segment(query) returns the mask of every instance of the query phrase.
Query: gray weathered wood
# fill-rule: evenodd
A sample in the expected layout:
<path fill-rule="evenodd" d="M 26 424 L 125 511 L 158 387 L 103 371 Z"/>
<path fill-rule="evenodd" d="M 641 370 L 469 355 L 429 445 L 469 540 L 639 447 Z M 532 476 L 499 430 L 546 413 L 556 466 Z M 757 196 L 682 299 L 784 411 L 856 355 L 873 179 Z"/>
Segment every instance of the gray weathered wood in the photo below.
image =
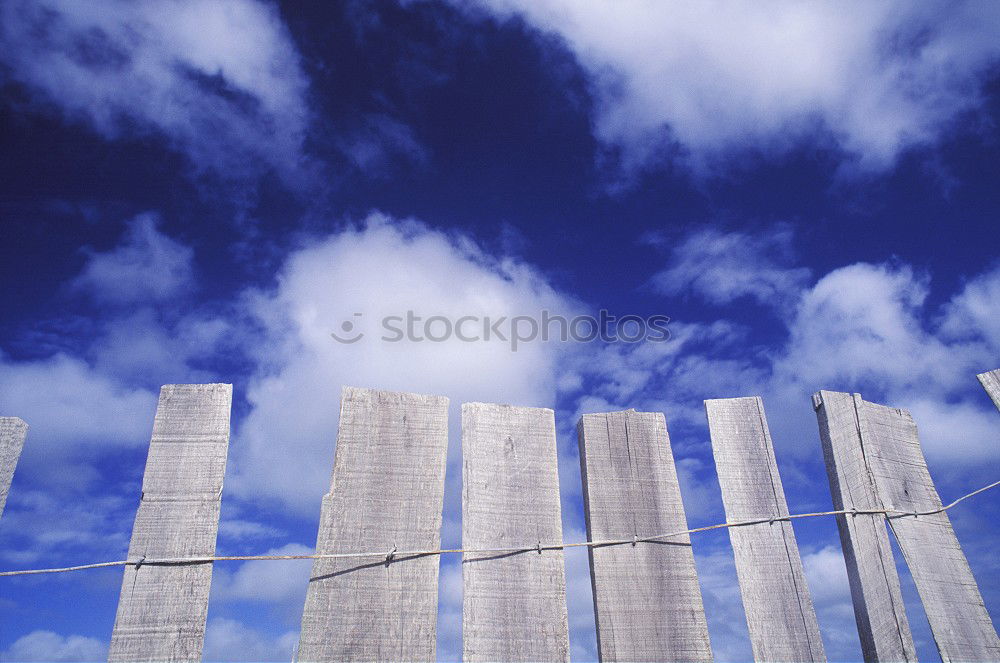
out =
<path fill-rule="evenodd" d="M 792 526 L 789 521 L 774 521 L 729 529 L 741 593 L 755 659 L 759 661 L 824 661 L 825 655 L 817 621 Z M 775 460 L 773 448 L 760 397 L 705 400 L 714 456 L 728 522 L 787 516 L 789 512 Z"/>
<path fill-rule="evenodd" d="M 321 554 L 381 551 L 430 550 L 439 549 L 447 446 L 448 398 L 347 387 L 343 389 L 339 429 L 330 491 L 323 499 L 316 551 Z M 439 557 L 395 556 L 388 564 L 384 558 L 318 559 L 314 564 L 304 608 L 298 658 L 303 661 L 435 661 Z"/>
<path fill-rule="evenodd" d="M 947 512 L 924 516 L 889 516 L 888 521 L 909 568 L 926 613 L 930 627 L 943 661 L 1000 661 L 1000 643 L 970 568 L 953 530 Z M 888 509 L 909 512 L 927 511 L 940 508 L 942 504 L 931 478 L 921 449 L 915 424 L 908 411 L 869 403 L 854 393 L 853 399 L 858 415 L 862 451 L 881 503 Z"/>
<path fill-rule="evenodd" d="M 232 386 L 228 384 L 201 384 L 197 385 L 166 385 L 161 389 L 143 481 L 143 491 L 128 552 L 128 559 L 212 556 L 215 552 L 222 489 L 229 439 Z M 199 661 L 203 646 L 212 570 L 211 561 L 185 564 L 126 566 L 109 654 L 109 661 Z"/>
<path fill-rule="evenodd" d="M 708 629 L 688 534 L 665 540 L 624 546 L 589 547 L 599 657 L 603 661 L 707 661 L 712 659 Z M 625 539 L 688 529 L 669 438 L 663 414 L 628 411 L 583 415 L 578 425 L 578 433 L 587 531 L 589 540 Z"/>
<path fill-rule="evenodd" d="M 2 516 L 16 466 L 22 451 L 28 428 L 27 424 L 18 417 L 0 417 L 0 516 Z"/>
<path fill-rule="evenodd" d="M 837 522 L 851 590 L 854 609 L 865 661 L 917 661 L 916 653 L 905 610 L 884 516 L 880 514 L 837 515 Z M 864 458 L 858 415 L 854 400 L 850 394 L 822 391 L 813 396 L 827 471 L 835 510 L 875 510 L 884 508 L 876 493 L 875 485 Z"/>
<path fill-rule="evenodd" d="M 998 409 L 1000 409 L 1000 369 L 991 371 L 980 374 L 977 376 L 980 382 Z"/>
<path fill-rule="evenodd" d="M 553 412 L 547 409 L 471 403 L 462 407 L 463 473 L 463 547 L 477 549 L 509 548 L 562 542 L 557 456 Z M 465 661 L 569 661 L 569 647 L 563 550 L 547 550 L 540 552 L 464 554 L 463 563 L 463 627 Z"/>

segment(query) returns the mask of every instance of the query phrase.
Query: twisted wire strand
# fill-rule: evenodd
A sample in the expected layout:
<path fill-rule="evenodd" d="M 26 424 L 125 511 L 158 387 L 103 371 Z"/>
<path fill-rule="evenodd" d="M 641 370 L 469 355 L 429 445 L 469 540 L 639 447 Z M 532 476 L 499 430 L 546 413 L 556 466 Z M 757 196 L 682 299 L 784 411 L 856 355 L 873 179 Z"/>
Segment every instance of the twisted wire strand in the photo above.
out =
<path fill-rule="evenodd" d="M 999 480 L 959 497 L 948 504 L 935 509 L 909 512 L 892 509 L 847 509 L 796 514 L 715 524 L 678 531 L 624 539 L 614 539 L 546 544 L 539 542 L 530 546 L 499 548 L 454 548 L 448 549 L 392 551 L 339 553 L 296 555 L 219 555 L 176 558 L 130 559 L 93 563 L 66 567 L 2 571 L 0 576 L 14 576 L 59 573 L 118 566 L 171 565 L 233 561 L 307 560 L 361 558 L 374 559 L 383 558 L 387 564 L 400 559 L 449 554 L 459 554 L 470 555 L 503 553 L 510 554 L 556 550 L 579 547 L 601 547 L 656 542 L 666 539 L 713 530 L 789 521 L 795 519 L 843 515 L 884 515 L 888 518 L 895 518 L 929 516 L 948 511 L 965 500 L 999 486 Z"/>

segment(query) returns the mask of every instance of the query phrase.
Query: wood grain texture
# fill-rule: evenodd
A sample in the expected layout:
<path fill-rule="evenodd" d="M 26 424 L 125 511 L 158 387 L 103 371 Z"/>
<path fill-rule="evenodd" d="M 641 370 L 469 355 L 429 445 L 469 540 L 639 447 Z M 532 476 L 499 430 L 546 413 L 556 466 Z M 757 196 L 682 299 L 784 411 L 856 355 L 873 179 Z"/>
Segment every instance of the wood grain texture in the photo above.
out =
<path fill-rule="evenodd" d="M 323 499 L 316 550 L 318 554 L 402 550 L 439 549 L 448 433 L 448 398 L 347 387 L 343 390 L 339 429 L 330 491 Z M 439 557 L 397 557 L 387 564 L 385 559 L 319 559 L 314 562 L 303 614 L 298 657 L 301 661 L 433 661 L 436 657 L 436 630 Z"/>
<path fill-rule="evenodd" d="M 926 613 L 930 627 L 943 661 L 1000 661 L 1000 643 L 970 568 L 953 530 L 947 512 L 925 516 L 889 516 L 888 521 L 909 568 Z M 863 453 L 881 502 L 886 508 L 908 512 L 933 510 L 941 507 L 941 500 L 931 479 L 920 445 L 916 426 L 908 411 L 869 403 L 854 393 L 853 398 L 857 411 Z"/>
<path fill-rule="evenodd" d="M 685 535 L 666 540 L 626 546 L 589 547 L 599 657 L 601 661 L 712 661 L 708 630 L 689 535 Z M 627 411 L 584 415 L 577 424 L 588 540 L 625 539 L 688 529 L 665 420 L 662 414 Z"/>
<path fill-rule="evenodd" d="M 463 548 L 480 549 L 519 547 L 562 541 L 561 516 L 553 410 L 478 403 L 462 405 L 463 481 Z M 569 646 L 563 550 L 546 550 L 542 552 L 466 554 L 463 559 L 463 627 L 465 661 L 569 661 Z"/>
<path fill-rule="evenodd" d="M 1000 369 L 995 370 L 983 373 L 977 376 L 980 382 L 998 409 L 1000 409 Z"/>
<path fill-rule="evenodd" d="M 755 661 L 825 661 L 825 655 L 816 617 L 791 523 L 786 520 L 728 528 Z M 705 400 L 713 451 L 728 522 L 786 516 L 789 512 L 775 460 L 773 448 L 760 397 Z"/>
<path fill-rule="evenodd" d="M 161 389 L 143 482 L 143 491 L 129 548 L 128 559 L 214 556 L 229 437 L 232 386 L 227 384 L 167 385 Z M 126 566 L 109 654 L 109 661 L 196 661 L 201 660 L 212 572 L 211 561 L 187 564 Z"/>
<path fill-rule="evenodd" d="M 915 647 L 902 600 L 899 580 L 888 536 L 885 517 L 880 514 L 837 515 L 837 522 L 851 590 L 853 605 L 865 661 L 917 661 Z M 857 409 L 851 394 L 823 391 L 813 395 L 825 461 L 835 510 L 872 510 L 885 508 L 876 493 L 874 481 L 865 461 Z"/>
<path fill-rule="evenodd" d="M 2 516 L 12 481 L 14 472 L 23 448 L 24 442 L 27 434 L 28 426 L 22 419 L 15 417 L 0 417 L 0 516 Z"/>

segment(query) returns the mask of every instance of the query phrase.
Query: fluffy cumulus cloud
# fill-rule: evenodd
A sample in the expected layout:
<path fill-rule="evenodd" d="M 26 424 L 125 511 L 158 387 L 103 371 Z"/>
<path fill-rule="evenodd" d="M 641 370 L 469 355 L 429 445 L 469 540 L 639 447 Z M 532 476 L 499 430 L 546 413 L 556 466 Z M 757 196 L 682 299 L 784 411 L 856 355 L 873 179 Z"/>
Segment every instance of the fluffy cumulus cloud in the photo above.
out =
<path fill-rule="evenodd" d="M 298 53 L 275 7 L 257 0 L 240 0 L 181 2 L 174 0 L 116 1 L 98 4 L 59 0 L 16 0 L 0 5 L 0 39 L 3 61 L 10 76 L 40 94 L 41 98 L 61 110 L 69 119 L 86 123 L 107 139 L 144 131 L 163 136 L 199 169 L 232 176 L 262 166 L 290 179 L 301 171 L 303 138 L 308 121 L 307 84 Z"/>
<path fill-rule="evenodd" d="M 457 421 L 460 402 L 481 400 L 552 406 L 555 395 L 557 353 L 551 343 L 527 342 L 512 350 L 511 319 L 520 315 L 537 318 L 543 311 L 570 313 L 577 304 L 555 291 L 536 270 L 520 262 L 491 256 L 464 237 L 446 235 L 415 222 L 395 222 L 375 214 L 363 224 L 311 243 L 288 257 L 274 290 L 250 297 L 255 314 L 266 330 L 259 354 L 269 359 L 247 390 L 253 410 L 241 423 L 232 461 L 233 476 L 228 485 L 243 498 L 274 498 L 305 513 L 313 511 L 329 484 L 341 385 L 353 385 L 445 395 L 452 399 L 452 419 Z M 522 336 L 530 332 L 530 324 L 521 325 Z M 499 322 L 500 337 L 490 329 Z M 465 316 L 460 330 L 454 327 Z"/>
<path fill-rule="evenodd" d="M 763 394 L 769 410 L 776 410 L 776 445 L 790 438 L 801 455 L 814 450 L 800 441 L 815 437 L 815 423 L 807 406 L 809 395 L 820 389 L 861 391 L 868 399 L 911 409 L 921 428 L 927 456 L 948 463 L 973 464 L 996 455 L 991 431 L 995 415 L 979 390 L 974 374 L 993 368 L 1000 351 L 998 321 L 989 312 L 1000 306 L 1000 266 L 971 277 L 943 306 L 931 307 L 926 303 L 932 276 L 901 263 L 858 263 L 835 269 L 815 280 L 785 252 L 791 240 L 788 230 L 781 227 L 756 234 L 699 229 L 677 243 L 654 283 L 667 295 L 685 290 L 724 313 L 742 297 L 778 306 L 787 336 L 766 346 L 753 343 L 750 328 L 724 321 L 671 323 L 671 344 L 590 348 L 591 355 L 574 366 L 590 387 L 578 402 L 581 410 L 638 404 L 667 411 L 675 422 L 703 423 L 700 400 L 712 397 Z"/>
<path fill-rule="evenodd" d="M 45 630 L 36 630 L 15 640 L 8 649 L 0 653 L 0 661 L 91 661 L 104 660 L 107 655 L 107 645 L 93 638 L 76 635 L 64 636 Z"/>
<path fill-rule="evenodd" d="M 125 305 L 161 301 L 175 297 L 193 284 L 192 261 L 193 253 L 191 249 L 160 232 L 157 215 L 146 213 L 137 217 L 130 222 L 121 244 L 113 250 L 101 253 L 91 252 L 83 271 L 72 281 L 72 289 L 87 293 L 99 302 Z"/>
<path fill-rule="evenodd" d="M 792 231 L 789 226 L 779 226 L 766 233 L 726 232 L 710 227 L 688 235 L 675 249 L 668 266 L 653 277 L 654 286 L 662 293 L 673 296 L 689 293 L 697 295 L 715 304 L 727 304 L 745 296 L 765 305 L 783 308 L 790 304 L 809 277 L 809 269 L 793 266 Z"/>
<path fill-rule="evenodd" d="M 823 388 L 862 392 L 870 399 L 910 409 L 921 429 L 925 453 L 933 460 L 970 465 L 996 456 L 994 415 L 981 397 L 974 374 L 991 369 L 1000 353 L 997 318 L 974 318 L 993 290 L 985 286 L 999 278 L 996 269 L 974 278 L 938 312 L 926 306 L 929 279 L 902 265 L 860 263 L 832 271 L 802 293 L 796 314 L 789 324 L 789 339 L 773 366 L 775 391 L 808 393 Z M 991 306 L 1000 306 L 1000 297 L 994 297 Z"/>
<path fill-rule="evenodd" d="M 844 557 L 839 546 L 825 546 L 817 550 L 801 551 L 803 565 L 811 595 L 820 625 L 828 660 L 850 660 L 856 656 L 855 643 L 858 636 Z"/>
<path fill-rule="evenodd" d="M 773 1 L 666 3 L 655 0 L 630 0 L 612 3 L 583 3 L 570 0 L 452 0 L 463 6 L 478 6 L 503 17 L 518 16 L 541 31 L 558 36 L 591 75 L 596 104 L 595 132 L 606 143 L 623 148 L 625 162 L 638 165 L 662 154 L 664 146 L 679 147 L 696 167 L 704 167 L 733 150 L 785 151 L 818 134 L 824 143 L 843 152 L 847 160 L 866 171 L 888 168 L 907 147 L 934 142 L 955 118 L 978 103 L 983 76 L 1000 55 L 1000 6 L 989 0 L 913 3 L 902 0 L 874 3 L 857 0 L 847 3 L 820 0 L 791 4 Z"/>
<path fill-rule="evenodd" d="M 312 560 L 291 560 L 278 562 L 257 560 L 245 562 L 234 571 L 221 567 L 214 571 L 212 590 L 213 597 L 225 602 L 248 601 L 265 601 L 273 603 L 283 603 L 299 611 L 304 601 Z M 313 553 L 313 549 L 299 544 L 288 544 L 262 553 L 268 555 L 309 555 Z"/>
<path fill-rule="evenodd" d="M 47 359 L 27 362 L 11 361 L 0 356 L 0 399 L 6 412 L 15 412 L 29 423 L 32 442 L 45 443 L 50 454 L 60 448 L 81 444 L 137 446 L 148 434 L 149 424 L 138 422 L 139 418 L 151 414 L 155 405 L 155 397 L 148 390 L 126 386 L 94 370 L 85 360 L 63 354 L 58 354 Z"/>
<path fill-rule="evenodd" d="M 207 623 L 203 660 L 218 661 L 279 661 L 294 660 L 297 634 L 293 632 L 288 632 L 276 637 L 248 627 L 240 621 L 222 618 L 214 618 Z"/>

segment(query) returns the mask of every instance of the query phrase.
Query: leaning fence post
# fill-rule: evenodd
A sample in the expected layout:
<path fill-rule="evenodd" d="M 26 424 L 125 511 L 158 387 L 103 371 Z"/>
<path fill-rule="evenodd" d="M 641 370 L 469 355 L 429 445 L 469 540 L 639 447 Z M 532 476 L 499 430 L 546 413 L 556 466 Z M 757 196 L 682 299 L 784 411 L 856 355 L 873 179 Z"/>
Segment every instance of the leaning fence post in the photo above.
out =
<path fill-rule="evenodd" d="M 825 653 L 791 522 L 779 519 L 789 515 L 761 399 L 756 397 L 705 400 L 712 445 L 727 521 L 764 520 L 758 524 L 728 528 L 755 660 L 760 661 L 825 661 Z"/>
<path fill-rule="evenodd" d="M 0 417 L 0 516 L 2 516 L 16 466 L 22 451 L 27 432 L 28 426 L 22 419 L 15 417 Z"/>
<path fill-rule="evenodd" d="M 142 494 L 134 525 L 111 642 L 108 661 L 199 661 L 202 654 L 212 570 L 212 562 L 167 564 L 137 563 L 142 560 L 214 556 L 229 439 L 232 386 L 228 384 L 163 385 L 160 393 L 142 485 Z"/>
<path fill-rule="evenodd" d="M 463 558 L 463 636 L 465 661 L 569 661 L 568 623 L 565 588 L 564 555 L 562 549 L 542 549 L 544 545 L 562 544 L 562 532 L 553 410 L 469 402 L 462 407 L 463 481 L 463 549 L 538 548 L 525 552 L 466 553 Z"/>
<path fill-rule="evenodd" d="M 901 594 L 900 586 L 883 514 L 837 515 L 837 522 L 850 585 L 855 615 L 865 661 L 917 661 L 916 653 Z M 835 510 L 852 510 L 869 511 L 885 508 L 877 494 L 873 476 L 866 465 L 860 433 L 861 429 L 854 400 L 850 394 L 822 391 L 813 396 L 828 477 Z"/>
<path fill-rule="evenodd" d="M 970 568 L 953 530 L 947 512 L 922 515 L 890 514 L 888 521 L 910 570 L 939 651 L 943 661 L 1000 660 L 1000 644 Z M 929 473 L 919 442 L 916 426 L 908 411 L 865 402 L 860 395 L 841 394 L 840 398 L 851 398 L 856 412 L 856 426 L 859 433 L 854 439 L 874 484 L 880 502 L 887 509 L 908 514 L 941 510 L 942 504 Z M 823 392 L 824 399 L 832 398 L 833 392 Z"/>
<path fill-rule="evenodd" d="M 667 539 L 589 548 L 598 648 L 601 661 L 710 661 L 712 657 L 706 619 L 688 533 Z M 626 411 L 584 415 L 577 424 L 588 540 L 621 540 L 688 529 L 665 420 L 661 413 Z"/>
<path fill-rule="evenodd" d="M 340 422 L 330 491 L 323 499 L 316 549 L 317 554 L 358 553 L 384 551 L 379 557 L 317 559 L 314 563 L 306 597 L 297 659 L 306 661 L 435 661 L 439 558 L 435 555 L 403 555 L 405 551 L 439 549 L 448 433 L 448 398 L 347 387 L 342 392 Z"/>
<path fill-rule="evenodd" d="M 983 373 L 977 376 L 980 382 L 998 409 L 1000 409 L 1000 369 L 995 370 Z"/>

